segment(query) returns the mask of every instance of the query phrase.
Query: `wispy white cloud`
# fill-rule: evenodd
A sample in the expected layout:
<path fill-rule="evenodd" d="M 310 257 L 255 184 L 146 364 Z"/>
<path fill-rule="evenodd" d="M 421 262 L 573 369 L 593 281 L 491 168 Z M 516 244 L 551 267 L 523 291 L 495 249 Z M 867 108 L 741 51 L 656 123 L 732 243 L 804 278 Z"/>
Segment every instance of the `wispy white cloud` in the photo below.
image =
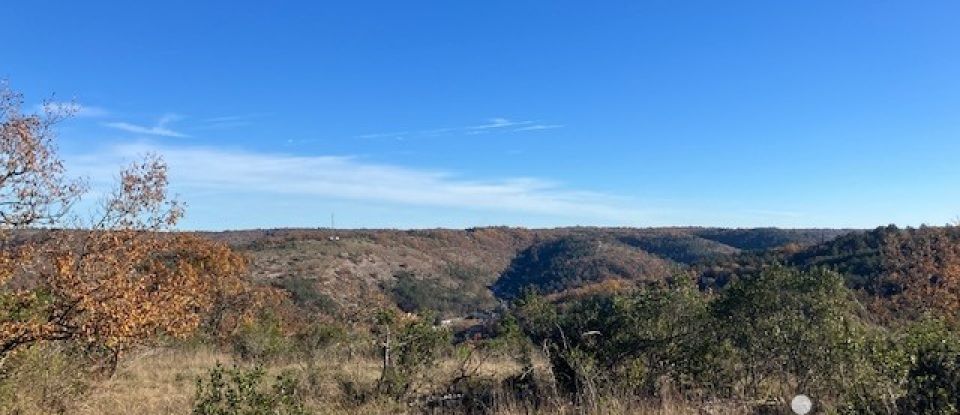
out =
<path fill-rule="evenodd" d="M 188 135 L 169 129 L 168 124 L 180 119 L 181 117 L 175 114 L 167 114 L 160 118 L 154 126 L 146 126 L 134 124 L 126 122 L 107 122 L 102 125 L 123 131 L 139 134 L 172 137 L 188 137 Z"/>
<path fill-rule="evenodd" d="M 229 115 L 206 118 L 201 120 L 195 128 L 203 130 L 216 130 L 236 128 L 247 126 L 253 124 L 256 119 L 268 115 L 265 113 L 256 113 L 254 114 Z"/>
<path fill-rule="evenodd" d="M 514 121 L 504 118 L 494 118 L 489 120 L 488 119 L 488 123 L 472 126 L 465 127 L 465 129 L 470 130 L 478 130 L 497 129 L 510 127 L 522 125 L 532 124 L 534 121 Z"/>
<path fill-rule="evenodd" d="M 531 131 L 542 130 L 555 129 L 564 127 L 563 125 L 557 124 L 536 124 L 532 125 L 524 126 L 514 129 L 514 131 Z"/>
<path fill-rule="evenodd" d="M 408 137 L 428 137 L 444 135 L 476 135 L 497 132 L 518 132 L 559 128 L 563 128 L 563 125 L 555 124 L 544 124 L 531 120 L 524 120 L 520 121 L 499 117 L 490 119 L 481 124 L 456 127 L 437 128 L 417 130 L 407 130 L 388 132 L 365 134 L 357 136 L 357 138 L 371 139 L 378 138 L 395 138 L 400 139 Z"/>
<path fill-rule="evenodd" d="M 39 113 L 48 111 L 56 113 L 67 113 L 79 118 L 97 118 L 107 116 L 111 113 L 105 109 L 100 107 L 85 105 L 76 102 L 66 101 L 52 101 L 37 105 L 36 109 Z"/>
<path fill-rule="evenodd" d="M 369 134 L 365 134 L 357 136 L 357 138 L 369 139 L 382 138 L 393 138 L 404 137 L 411 134 L 411 132 L 405 131 L 398 131 L 396 132 L 374 133 Z"/>
<path fill-rule="evenodd" d="M 569 218 L 599 218 L 620 223 L 640 223 L 647 213 L 631 207 L 629 200 L 599 193 L 573 189 L 551 181 L 533 178 L 518 177 L 495 180 L 478 180 L 465 178 L 453 173 L 368 162 L 356 157 L 328 156 L 304 156 L 276 153 L 266 153 L 188 146 L 162 146 L 146 143 L 119 145 L 90 155 L 73 157 L 75 170 L 89 175 L 94 182 L 109 182 L 118 166 L 146 152 L 160 153 L 170 165 L 171 181 L 181 193 L 204 192 L 269 195 L 270 199 L 281 198 L 285 195 L 300 200 L 304 197 L 333 200 L 349 200 L 417 206 L 541 214 Z"/>

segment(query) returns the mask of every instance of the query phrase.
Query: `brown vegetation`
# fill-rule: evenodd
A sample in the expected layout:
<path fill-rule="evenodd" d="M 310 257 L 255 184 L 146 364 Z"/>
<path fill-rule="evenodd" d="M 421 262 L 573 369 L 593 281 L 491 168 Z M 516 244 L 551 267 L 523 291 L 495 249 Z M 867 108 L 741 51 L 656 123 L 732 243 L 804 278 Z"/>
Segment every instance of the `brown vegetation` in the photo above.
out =
<path fill-rule="evenodd" d="M 20 112 L 21 96 L 5 88 L 0 89 L 0 180 L 0 243 L 4 247 L 0 261 L 0 339 L 0 359 L 6 359 L 10 353 L 31 344 L 54 341 L 76 341 L 91 350 L 104 351 L 111 357 L 129 345 L 161 335 L 185 336 L 198 327 L 217 296 L 235 296 L 245 289 L 245 260 L 223 245 L 190 235 L 164 233 L 175 225 L 183 213 L 182 206 L 167 196 L 166 166 L 159 158 L 150 156 L 120 173 L 119 187 L 104 199 L 95 220 L 87 223 L 67 214 L 85 189 L 81 182 L 68 179 L 54 148 L 52 125 L 66 114 L 27 115 Z M 71 229 L 53 229 L 38 233 L 15 233 L 18 229 L 69 225 Z"/>

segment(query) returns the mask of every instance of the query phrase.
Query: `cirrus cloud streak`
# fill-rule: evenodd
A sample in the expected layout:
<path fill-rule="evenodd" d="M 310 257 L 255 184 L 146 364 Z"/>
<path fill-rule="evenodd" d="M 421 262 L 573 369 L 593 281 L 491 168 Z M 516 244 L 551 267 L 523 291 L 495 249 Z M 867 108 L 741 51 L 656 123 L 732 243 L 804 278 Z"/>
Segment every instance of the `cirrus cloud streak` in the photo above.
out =
<path fill-rule="evenodd" d="M 74 170 L 89 176 L 95 184 L 109 182 L 119 166 L 146 153 L 157 153 L 163 156 L 170 166 L 171 181 L 177 191 L 185 195 L 188 202 L 191 192 L 261 194 L 274 198 L 287 196 L 360 201 L 383 204 L 399 204 L 437 208 L 468 209 L 546 215 L 557 217 L 602 219 L 625 224 L 637 224 L 649 213 L 630 207 L 630 200 L 594 192 L 573 189 L 547 180 L 521 177 L 492 180 L 468 179 L 452 173 L 370 162 L 357 157 L 341 156 L 307 156 L 234 150 L 195 146 L 164 146 L 143 142 L 112 146 L 95 155 L 76 155 L 71 158 Z"/>

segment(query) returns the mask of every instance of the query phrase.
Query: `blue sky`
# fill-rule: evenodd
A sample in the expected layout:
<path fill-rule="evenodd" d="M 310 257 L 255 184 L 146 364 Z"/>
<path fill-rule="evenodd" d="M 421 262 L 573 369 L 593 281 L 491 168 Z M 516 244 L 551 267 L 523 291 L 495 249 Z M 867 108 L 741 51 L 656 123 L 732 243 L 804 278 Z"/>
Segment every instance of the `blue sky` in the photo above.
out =
<path fill-rule="evenodd" d="M 109 2 L 30 2 L 5 3 L 0 48 L 0 75 L 35 104 L 45 98 L 75 102 L 83 108 L 60 128 L 62 153 L 71 169 L 101 187 L 122 164 L 145 152 L 160 152 L 171 165 L 174 189 L 190 207 L 184 229 L 327 226 L 332 211 L 342 227 L 461 227 L 502 224 L 535 227 L 571 225 L 664 225 L 872 227 L 883 224 L 944 224 L 960 215 L 960 3 L 951 1 L 635 1 L 585 2 L 579 1 Z"/>

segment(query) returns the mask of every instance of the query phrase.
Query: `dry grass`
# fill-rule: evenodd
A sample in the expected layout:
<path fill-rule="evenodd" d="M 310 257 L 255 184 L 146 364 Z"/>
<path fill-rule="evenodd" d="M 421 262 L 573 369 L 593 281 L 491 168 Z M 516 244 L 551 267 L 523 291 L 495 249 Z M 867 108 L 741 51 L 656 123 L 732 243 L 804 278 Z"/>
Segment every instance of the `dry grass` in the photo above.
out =
<path fill-rule="evenodd" d="M 92 385 L 90 393 L 80 403 L 77 414 L 127 414 L 156 415 L 163 414 L 187 414 L 191 411 L 197 378 L 218 362 L 229 364 L 233 361 L 229 355 L 202 348 L 196 350 L 186 351 L 163 349 L 156 349 L 130 358 L 123 363 L 112 378 L 98 382 Z"/>
<path fill-rule="evenodd" d="M 64 413 L 86 415 L 136 414 L 140 415 L 189 414 L 192 409 L 197 378 L 206 375 L 207 371 L 218 363 L 230 366 L 236 361 L 230 355 L 207 347 L 176 349 L 164 348 L 145 351 L 125 358 L 112 378 L 90 382 L 85 392 L 71 396 L 61 393 L 57 402 L 67 402 L 54 408 L 41 401 L 49 396 L 35 393 L 38 388 L 50 389 L 50 385 L 21 385 L 19 399 L 24 401 L 2 409 L 1 413 L 31 414 Z M 369 399 L 361 403 L 352 403 L 344 396 L 341 381 L 351 381 L 359 390 L 371 390 L 380 374 L 377 359 L 343 351 L 332 350 L 323 353 L 312 360 L 269 364 L 265 368 L 269 374 L 290 373 L 300 379 L 307 406 L 317 414 L 398 414 L 423 412 L 388 399 Z M 496 400 L 494 412 L 502 415 L 537 414 L 660 414 L 667 415 L 690 414 L 734 414 L 748 412 L 747 408 L 730 404 L 694 405 L 684 402 L 653 402 L 614 397 L 603 399 L 592 411 L 557 402 L 535 410 L 508 398 Z M 446 360 L 420 379 L 418 390 L 423 393 L 435 391 L 458 374 L 459 366 L 452 358 Z M 519 368 L 514 362 L 501 359 L 489 359 L 481 364 L 478 374 L 495 380 L 517 373 Z M 455 409 L 436 409 L 433 414 L 458 413 Z M 51 380 L 44 377 L 25 382 L 45 383 Z M 539 370 L 545 369 L 544 362 L 538 362 Z"/>

